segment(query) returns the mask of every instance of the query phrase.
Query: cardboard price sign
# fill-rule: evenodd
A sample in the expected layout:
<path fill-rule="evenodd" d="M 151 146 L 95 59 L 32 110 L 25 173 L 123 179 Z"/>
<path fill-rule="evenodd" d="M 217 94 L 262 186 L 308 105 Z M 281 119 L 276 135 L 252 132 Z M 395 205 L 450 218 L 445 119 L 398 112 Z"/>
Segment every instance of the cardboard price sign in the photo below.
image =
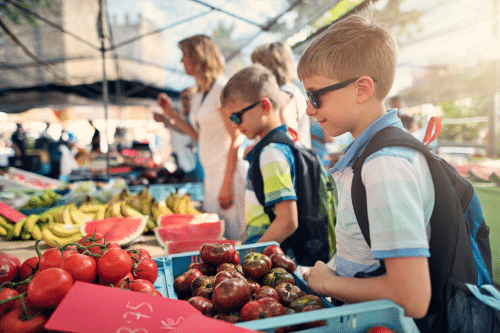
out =
<path fill-rule="evenodd" d="M 13 208 L 3 202 L 0 201 L 0 215 L 1 215 L 7 218 L 11 221 L 15 223 L 19 222 L 21 220 L 26 217 L 25 215 Z"/>
<path fill-rule="evenodd" d="M 255 331 L 239 327 L 232 324 L 206 317 L 186 301 L 177 300 L 99 285 L 80 282 L 76 282 L 72 288 L 54 312 L 46 324 L 45 329 L 52 332 L 92 333 L 97 332 L 119 333 L 186 332 L 254 332 Z"/>

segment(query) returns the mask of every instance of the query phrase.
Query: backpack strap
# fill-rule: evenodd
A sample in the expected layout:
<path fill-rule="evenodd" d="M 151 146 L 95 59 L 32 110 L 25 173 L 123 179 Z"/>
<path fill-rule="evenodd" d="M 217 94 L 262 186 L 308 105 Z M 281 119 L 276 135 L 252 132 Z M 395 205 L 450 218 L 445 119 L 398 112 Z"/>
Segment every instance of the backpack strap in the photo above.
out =
<path fill-rule="evenodd" d="M 352 201 L 356 217 L 365 240 L 371 246 L 367 211 L 366 190 L 361 178 L 361 169 L 366 158 L 375 152 L 385 147 L 400 146 L 411 148 L 424 154 L 430 169 L 435 191 L 435 203 L 431 218 L 431 236 L 429 244 L 430 252 L 429 265 L 431 272 L 432 298 L 428 313 L 435 313 L 445 308 L 440 298 L 444 287 L 450 275 L 456 276 L 460 281 L 477 284 L 477 272 L 473 269 L 475 265 L 467 229 L 467 223 L 461 223 L 464 211 L 473 196 L 474 190 L 472 185 L 459 176 L 452 166 L 446 163 L 440 163 L 441 159 L 436 156 L 421 142 L 405 131 L 395 127 L 389 126 L 378 132 L 371 140 L 359 158 L 353 164 Z M 463 192 L 462 198 L 457 196 L 457 192 Z M 460 187 L 464 190 L 454 190 Z"/>

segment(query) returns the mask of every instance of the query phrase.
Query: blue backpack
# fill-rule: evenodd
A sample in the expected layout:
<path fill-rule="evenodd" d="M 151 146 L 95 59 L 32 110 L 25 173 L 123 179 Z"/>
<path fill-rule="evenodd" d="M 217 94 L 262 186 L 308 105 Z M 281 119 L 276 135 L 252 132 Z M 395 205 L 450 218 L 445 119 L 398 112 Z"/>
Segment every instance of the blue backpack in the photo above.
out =
<path fill-rule="evenodd" d="M 415 321 L 421 332 L 500 332 L 500 293 L 492 284 L 492 274 L 491 253 L 489 239 L 489 229 L 484 221 L 481 205 L 473 187 L 467 180 L 460 176 L 454 167 L 431 152 L 426 146 L 404 130 L 394 127 L 386 127 L 374 136 L 353 166 L 352 201 L 357 220 L 366 242 L 370 245 L 370 240 L 366 201 L 366 191 L 361 178 L 361 169 L 366 158 L 383 147 L 402 146 L 417 150 L 424 154 L 430 169 L 435 189 L 435 203 L 430 222 L 431 229 L 429 263 L 432 291 L 431 302 L 426 316 Z M 385 274 L 383 266 L 376 274 Z M 371 274 L 359 274 L 358 277 L 374 276 Z"/>

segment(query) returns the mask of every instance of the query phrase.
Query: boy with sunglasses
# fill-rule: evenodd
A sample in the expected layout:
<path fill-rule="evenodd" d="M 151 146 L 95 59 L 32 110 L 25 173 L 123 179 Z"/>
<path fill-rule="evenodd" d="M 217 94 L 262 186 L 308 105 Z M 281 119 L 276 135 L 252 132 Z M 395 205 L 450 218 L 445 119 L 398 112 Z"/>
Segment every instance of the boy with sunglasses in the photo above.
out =
<path fill-rule="evenodd" d="M 295 165 L 294 156 L 289 145 L 278 143 L 271 143 L 262 149 L 259 161 L 259 165 L 262 175 L 266 206 L 275 205 L 275 218 L 272 222 L 259 202 L 251 185 L 251 181 L 247 181 L 245 197 L 245 211 L 247 239 L 246 243 L 275 241 L 281 243 L 298 229 L 297 198 L 294 186 L 295 180 Z M 222 106 L 229 118 L 248 139 L 263 138 L 273 132 L 278 131 L 288 132 L 286 125 L 282 125 L 279 117 L 280 89 L 272 72 L 263 66 L 258 64 L 243 69 L 234 75 L 226 84 L 221 95 Z M 252 164 L 255 147 L 244 157 Z M 249 165 L 249 175 L 253 166 Z"/>
<path fill-rule="evenodd" d="M 389 126 L 403 128 L 396 109 L 385 111 L 384 101 L 393 84 L 397 61 L 397 47 L 394 38 L 381 26 L 359 15 L 352 15 L 333 24 L 311 44 L 301 57 L 298 64 L 298 75 L 304 86 L 309 100 L 306 113 L 315 118 L 330 136 L 338 136 L 347 132 L 352 134 L 354 141 L 344 149 L 343 156 L 331 170 L 337 186 L 339 198 L 336 229 L 337 251 L 332 262 L 334 270 L 319 261 L 304 276 L 312 290 L 321 295 L 326 295 L 343 302 L 352 303 L 388 298 L 403 307 L 407 317 L 421 318 L 426 315 L 431 299 L 431 286 L 428 259 L 429 255 L 430 220 L 434 205 L 434 186 L 426 159 L 423 154 L 412 149 L 400 147 L 387 147 L 373 154 L 363 164 L 361 175 L 365 188 L 371 247 L 367 244 L 359 226 L 353 206 L 351 194 L 354 163 L 373 136 L 382 129 Z M 369 275 L 385 264 L 386 274 L 368 278 L 357 278 L 362 273 Z"/>

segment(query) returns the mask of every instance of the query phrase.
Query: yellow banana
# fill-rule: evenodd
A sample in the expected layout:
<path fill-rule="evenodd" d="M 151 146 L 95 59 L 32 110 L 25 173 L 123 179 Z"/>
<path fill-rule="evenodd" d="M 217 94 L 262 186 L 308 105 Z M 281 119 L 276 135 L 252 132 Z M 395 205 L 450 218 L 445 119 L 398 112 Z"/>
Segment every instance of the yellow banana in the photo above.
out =
<path fill-rule="evenodd" d="M 175 193 L 174 195 L 173 193 L 169 195 L 165 201 L 166 206 L 171 210 L 173 209 L 173 204 L 175 200 Z"/>
<path fill-rule="evenodd" d="M 39 215 L 33 214 L 32 214 L 28 216 L 23 229 L 31 233 L 33 232 L 34 225 L 35 225 L 39 218 Z"/>
<path fill-rule="evenodd" d="M 180 214 L 189 214 L 188 211 L 188 207 L 190 204 L 190 196 L 188 195 L 184 195 L 181 199 L 178 205 L 178 210 Z"/>
<path fill-rule="evenodd" d="M 94 214 L 105 206 L 104 204 L 91 204 L 83 203 L 78 209 L 82 212 L 87 214 L 90 213 L 94 213 Z"/>
<path fill-rule="evenodd" d="M 64 238 L 72 236 L 76 234 L 77 234 L 81 235 L 80 226 L 76 225 L 68 225 L 55 223 L 53 224 L 48 225 L 49 230 L 56 236 Z"/>
<path fill-rule="evenodd" d="M 30 233 L 25 230 L 23 230 L 21 234 L 21 238 L 24 240 L 28 240 L 31 239 L 31 233 Z"/>
<path fill-rule="evenodd" d="M 190 203 L 187 207 L 187 214 L 196 215 L 202 213 L 199 211 Z"/>
<path fill-rule="evenodd" d="M 62 213 L 62 222 L 65 224 L 72 224 L 71 210 L 69 205 L 66 205 Z"/>
<path fill-rule="evenodd" d="M 125 201 L 121 201 L 120 205 L 121 209 L 121 213 L 123 216 L 136 217 L 143 217 L 144 215 L 138 211 L 128 205 Z"/>
<path fill-rule="evenodd" d="M 107 205 L 103 205 L 96 213 L 95 218 L 95 220 L 101 220 L 105 218 L 106 208 L 107 210 Z"/>
<path fill-rule="evenodd" d="M 0 236 L 6 236 L 7 234 L 7 230 L 1 226 L 0 227 Z"/>
<path fill-rule="evenodd" d="M 71 219 L 73 223 L 73 224 L 78 225 L 85 223 L 88 219 L 88 216 L 84 214 L 84 213 L 80 211 L 75 207 L 76 208 L 71 209 L 70 211 Z"/>
<path fill-rule="evenodd" d="M 10 230 L 14 228 L 14 224 L 13 224 L 9 222 L 2 216 L 0 216 L 0 226 L 7 230 Z"/>
<path fill-rule="evenodd" d="M 70 243 L 74 243 L 78 242 L 81 238 L 81 234 L 76 234 L 72 236 L 63 238 L 64 237 L 59 237 L 53 234 L 49 229 L 47 225 L 46 225 L 42 227 L 42 238 L 50 247 L 64 246 Z"/>
<path fill-rule="evenodd" d="M 42 234 L 41 229 L 36 223 L 33 229 L 33 233 L 32 231 L 31 235 L 35 240 L 41 240 L 42 238 Z"/>
<path fill-rule="evenodd" d="M 15 237 L 20 237 L 22 229 L 28 218 L 26 217 L 19 221 L 14 225 L 14 229 L 13 229 Z"/>

